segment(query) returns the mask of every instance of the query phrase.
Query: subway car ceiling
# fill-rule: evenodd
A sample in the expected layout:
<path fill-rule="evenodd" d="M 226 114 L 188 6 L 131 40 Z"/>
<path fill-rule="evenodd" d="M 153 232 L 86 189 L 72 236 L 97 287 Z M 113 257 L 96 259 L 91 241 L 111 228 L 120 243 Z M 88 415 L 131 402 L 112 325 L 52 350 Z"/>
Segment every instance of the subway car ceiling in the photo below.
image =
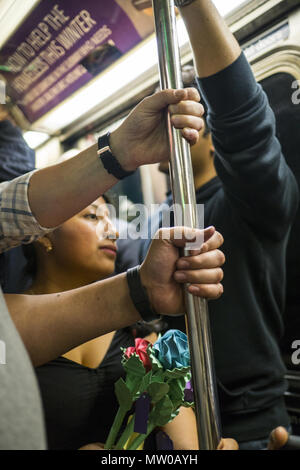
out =
<path fill-rule="evenodd" d="M 144 39 L 121 57 L 115 56 L 116 61 L 91 81 L 91 85 L 98 80 L 97 95 L 94 88 L 89 88 L 90 83 L 78 90 L 70 97 L 57 103 L 55 107 L 37 119 L 30 122 L 25 117 L 16 104 L 11 99 L 11 111 L 18 123 L 25 130 L 32 130 L 43 131 L 50 136 L 59 136 L 61 142 L 68 146 L 82 136 L 89 132 L 98 132 L 109 127 L 126 115 L 135 104 L 145 96 L 154 91 L 158 83 L 158 72 L 156 62 L 156 50 L 154 34 L 151 34 L 151 26 L 146 17 Z M 258 81 L 264 80 L 276 73 L 289 73 L 296 80 L 300 79 L 300 9 L 299 0 L 252 0 L 244 2 L 225 18 L 241 44 L 244 48 Z M 192 63 L 192 55 L 184 28 L 179 23 L 179 41 L 181 45 L 181 52 L 182 64 Z M 75 27 L 88 29 L 89 25 L 94 19 L 82 16 L 78 18 Z M 133 72 L 126 77 L 125 70 L 136 68 L 136 64 L 142 62 L 146 57 L 147 63 L 139 75 Z M 137 2 L 128 0 L 137 9 L 146 9 L 150 20 L 149 9 L 151 2 Z M 106 90 L 111 86 L 111 76 L 118 74 L 119 86 L 114 90 L 108 91 L 109 97 L 105 97 Z M 39 10 L 44 2 L 31 1 L 33 7 L 37 4 L 32 14 Z M 57 12 L 62 11 L 57 5 Z M 63 15 L 59 21 L 64 22 Z M 75 14 L 74 21 L 79 16 Z M 125 86 L 120 84 L 125 81 Z M 86 90 L 86 95 L 81 92 Z"/>
<path fill-rule="evenodd" d="M 300 7 L 299 0 L 253 0 L 244 2 L 243 7 L 237 9 L 225 18 L 242 46 L 252 67 L 257 80 L 261 81 L 278 72 L 290 73 L 293 78 L 293 82 L 300 79 Z M 155 90 L 158 85 L 158 73 L 156 65 L 121 90 L 114 100 L 112 109 L 96 109 L 76 121 L 71 125 L 62 130 L 61 138 L 62 142 L 72 142 L 92 128 L 98 132 L 106 128 L 126 115 L 134 105 L 147 95 Z M 192 53 L 188 44 L 184 43 L 181 47 L 181 61 L 183 65 L 192 63 Z"/>
<path fill-rule="evenodd" d="M 253 0 L 244 2 L 243 8 L 238 8 L 226 18 L 230 27 L 239 41 L 246 51 L 248 59 L 253 66 L 254 72 L 259 81 L 271 73 L 274 66 L 273 55 L 278 49 L 287 50 L 287 62 L 296 65 L 291 65 L 296 79 L 300 78 L 300 20 L 299 16 L 300 12 L 299 0 Z M 121 90 L 114 100 L 113 108 L 105 110 L 100 108 L 82 117 L 69 126 L 62 130 L 61 141 L 73 141 L 84 134 L 91 127 L 100 132 L 105 129 L 128 113 L 132 107 L 144 97 L 155 90 L 158 85 L 158 72 L 156 63 L 153 67 Z M 185 41 L 186 37 L 183 33 L 181 49 L 181 59 L 182 65 L 192 63 L 192 53 L 189 46 Z M 287 63 L 283 67 L 288 68 Z M 281 29 L 277 31 L 279 25 Z"/>

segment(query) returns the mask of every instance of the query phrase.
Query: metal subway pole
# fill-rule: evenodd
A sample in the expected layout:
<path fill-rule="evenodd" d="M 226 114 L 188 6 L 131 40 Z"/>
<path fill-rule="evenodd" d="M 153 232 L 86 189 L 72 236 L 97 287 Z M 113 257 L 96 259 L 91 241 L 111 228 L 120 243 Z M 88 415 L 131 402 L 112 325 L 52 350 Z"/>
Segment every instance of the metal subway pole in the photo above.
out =
<path fill-rule="evenodd" d="M 195 298 L 185 290 L 186 310 L 186 320 L 191 361 L 192 376 L 199 445 L 200 450 L 215 450 L 221 439 L 220 421 L 211 343 L 209 316 L 206 299 Z M 175 205 L 175 221 L 176 225 L 182 225 L 182 217 L 186 226 L 198 228 L 198 219 L 191 159 L 189 144 L 185 141 L 180 132 L 172 127 L 168 116 L 167 122 L 170 145 L 170 171 L 172 192 Z M 179 49 L 177 36 L 174 0 L 152 0 L 154 13 L 159 61 L 160 80 L 162 89 L 171 89 L 182 88 L 181 70 Z M 186 249 L 184 255 L 190 255 Z M 176 210 L 177 206 L 181 210 Z"/>

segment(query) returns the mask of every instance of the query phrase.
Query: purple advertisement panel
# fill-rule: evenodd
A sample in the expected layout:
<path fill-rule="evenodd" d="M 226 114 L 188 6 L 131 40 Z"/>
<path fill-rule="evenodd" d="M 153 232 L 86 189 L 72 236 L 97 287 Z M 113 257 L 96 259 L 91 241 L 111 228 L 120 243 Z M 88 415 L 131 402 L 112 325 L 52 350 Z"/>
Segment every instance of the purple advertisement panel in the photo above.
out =
<path fill-rule="evenodd" d="M 154 26 L 150 11 L 143 12 L 136 6 L 136 2 L 131 0 L 59 0 L 55 2 L 48 0 L 42 0 L 18 30 L 1 49 L 1 63 L 8 67 L 9 72 L 2 73 L 7 81 L 7 91 L 13 102 L 17 104 L 30 122 L 34 122 L 85 84 L 128 51 L 144 38 L 153 32 Z"/>

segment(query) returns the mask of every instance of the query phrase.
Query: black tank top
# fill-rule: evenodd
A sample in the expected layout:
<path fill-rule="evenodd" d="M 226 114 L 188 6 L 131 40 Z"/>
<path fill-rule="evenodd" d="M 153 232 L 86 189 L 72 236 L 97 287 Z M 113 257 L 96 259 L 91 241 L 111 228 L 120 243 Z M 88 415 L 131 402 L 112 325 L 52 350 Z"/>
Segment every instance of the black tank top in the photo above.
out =
<path fill-rule="evenodd" d="M 114 385 L 119 377 L 124 377 L 124 370 L 121 361 L 122 353 L 120 348 L 134 346 L 134 339 L 132 333 L 126 330 L 119 330 L 115 334 L 108 350 L 101 364 L 95 369 L 84 366 L 66 358 L 61 357 L 37 368 L 36 372 L 41 391 L 44 409 L 48 442 L 48 449 L 77 449 L 82 446 L 90 443 L 99 442 L 105 443 L 116 413 L 118 409 L 118 404 L 114 392 Z"/>

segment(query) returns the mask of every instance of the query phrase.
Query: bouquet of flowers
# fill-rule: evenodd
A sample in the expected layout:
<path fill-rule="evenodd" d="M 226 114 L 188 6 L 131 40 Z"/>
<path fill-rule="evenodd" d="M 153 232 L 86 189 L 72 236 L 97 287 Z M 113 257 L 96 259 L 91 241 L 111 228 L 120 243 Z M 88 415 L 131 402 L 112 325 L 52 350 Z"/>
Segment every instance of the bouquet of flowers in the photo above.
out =
<path fill-rule="evenodd" d="M 157 427 L 164 426 L 178 415 L 180 407 L 193 407 L 190 382 L 191 375 L 190 368 L 190 359 L 187 336 L 179 330 L 169 330 L 166 334 L 159 338 L 154 345 L 143 339 L 139 338 L 135 339 L 135 347 L 124 348 L 122 363 L 126 373 L 125 381 L 121 377 L 115 384 L 115 392 L 119 404 L 119 408 L 105 445 L 105 449 L 125 450 L 136 450 L 141 446 L 148 435 Z M 130 418 L 121 436 L 117 439 L 121 427 L 127 414 L 134 408 L 134 413 Z"/>

